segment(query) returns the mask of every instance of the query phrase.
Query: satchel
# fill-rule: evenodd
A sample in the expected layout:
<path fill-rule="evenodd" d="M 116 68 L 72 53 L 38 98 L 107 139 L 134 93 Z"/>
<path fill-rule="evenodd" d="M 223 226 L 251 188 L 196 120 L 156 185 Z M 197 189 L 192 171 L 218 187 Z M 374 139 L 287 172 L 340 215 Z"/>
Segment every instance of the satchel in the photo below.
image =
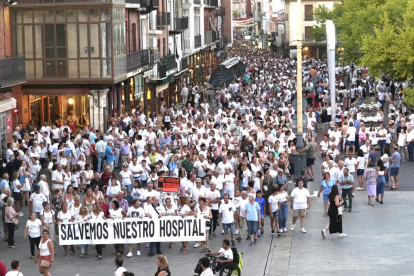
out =
<path fill-rule="evenodd" d="M 14 219 L 13 224 L 14 222 L 15 227 L 16 226 L 19 224 L 19 220 L 18 219 Z"/>
<path fill-rule="evenodd" d="M 40 265 L 41 267 L 45 267 L 49 268 L 50 266 L 50 262 L 45 260 L 41 260 Z"/>

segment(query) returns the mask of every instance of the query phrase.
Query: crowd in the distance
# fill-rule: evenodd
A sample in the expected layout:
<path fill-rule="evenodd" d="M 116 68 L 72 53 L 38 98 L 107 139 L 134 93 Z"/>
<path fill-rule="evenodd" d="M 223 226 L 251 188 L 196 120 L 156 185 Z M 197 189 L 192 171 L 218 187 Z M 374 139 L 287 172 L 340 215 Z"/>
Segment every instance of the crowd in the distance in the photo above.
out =
<path fill-rule="evenodd" d="M 208 233 L 206 240 L 193 243 L 183 241 L 178 246 L 183 255 L 200 246 L 202 252 L 209 252 L 209 241 L 222 232 L 234 247 L 245 238 L 253 247 L 264 233 L 265 222 L 271 225 L 271 235 L 282 236 L 287 230 L 288 208 L 293 209 L 292 231 L 300 216 L 301 230 L 305 234 L 305 215 L 312 202 L 306 185 L 316 180 L 315 158 L 323 157 L 321 191 L 325 204 L 325 215 L 338 216 L 330 208 L 344 202 L 346 210 L 351 211 L 354 191 L 367 188 L 370 205 L 376 200 L 382 204 L 389 178 L 392 190 L 399 187 L 398 170 L 401 160 L 398 153 L 408 153 L 409 162 L 413 162 L 414 134 L 414 114 L 407 111 L 403 97 L 404 85 L 389 81 L 385 76 L 379 81 L 365 75 L 365 71 L 347 66 L 336 68 L 338 106 L 330 107 L 326 61 L 308 58 L 303 61 L 303 89 L 307 107 L 304 111 L 307 133 L 304 140 L 306 147 L 297 151 L 293 117 L 296 112 L 292 102 L 296 96 L 296 60 L 282 57 L 244 43 L 238 38 L 229 50 L 229 57 L 238 56 L 246 65 L 247 71 L 242 77 L 215 91 L 214 103 L 202 96 L 212 88 L 207 84 L 195 84 L 182 88 L 180 97 L 182 101 L 171 106 L 163 105 L 159 117 L 151 115 L 148 119 L 139 105 L 116 118 L 111 118 L 106 131 L 97 129 L 84 121 L 80 125 L 72 112 L 67 121 L 28 127 L 18 126 L 13 134 L 13 142 L 8 145 L 1 169 L 2 179 L 0 183 L 4 232 L 9 248 L 15 248 L 14 228 L 20 226 L 30 241 L 31 256 L 36 259 L 35 248 L 40 249 L 40 257 L 48 256 L 50 267 L 54 260 L 53 248 L 58 247 L 55 223 L 71 221 L 80 222 L 92 219 L 144 218 L 156 219 L 163 216 L 200 217 L 205 218 Z M 388 114 L 388 123 L 377 128 L 367 126 L 358 119 L 359 107 L 364 101 L 376 104 L 381 115 Z M 163 176 L 180 177 L 180 193 L 161 193 L 157 191 L 157 179 Z M 142 244 L 114 244 L 115 254 L 131 257 L 141 254 Z M 308 168 L 295 180 L 293 162 L 294 154 L 306 152 Z M 155 242 L 143 245 L 150 257 L 177 246 L 173 242 L 163 245 Z M 80 250 L 79 258 L 86 258 L 89 252 L 89 245 L 63 246 L 64 258 Z M 338 222 L 322 231 L 330 230 L 344 236 Z M 104 246 L 95 245 L 96 257 L 101 260 Z M 28 213 L 28 223 L 15 223 Z M 315 141 L 318 133 L 324 136 L 318 147 Z M 378 157 L 375 149 L 377 143 L 381 151 Z M 44 242 L 52 247 L 45 249 Z M 106 255 L 110 253 L 106 245 Z"/>

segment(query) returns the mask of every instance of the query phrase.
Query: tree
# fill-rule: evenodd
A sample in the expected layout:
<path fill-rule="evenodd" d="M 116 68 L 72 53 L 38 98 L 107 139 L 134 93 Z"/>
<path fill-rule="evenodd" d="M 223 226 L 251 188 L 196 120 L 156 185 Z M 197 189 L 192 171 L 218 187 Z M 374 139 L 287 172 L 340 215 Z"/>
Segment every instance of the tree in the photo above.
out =
<path fill-rule="evenodd" d="M 233 10 L 232 12 L 233 18 L 239 18 L 239 12 L 237 10 Z"/>
<path fill-rule="evenodd" d="M 312 39 L 318 42 L 321 42 L 326 41 L 326 20 L 333 20 L 333 10 L 329 9 L 329 8 L 322 4 L 323 5 L 318 5 L 313 11 L 313 15 L 314 19 L 317 23 L 317 25 L 313 26 L 312 34 L 311 35 Z"/>

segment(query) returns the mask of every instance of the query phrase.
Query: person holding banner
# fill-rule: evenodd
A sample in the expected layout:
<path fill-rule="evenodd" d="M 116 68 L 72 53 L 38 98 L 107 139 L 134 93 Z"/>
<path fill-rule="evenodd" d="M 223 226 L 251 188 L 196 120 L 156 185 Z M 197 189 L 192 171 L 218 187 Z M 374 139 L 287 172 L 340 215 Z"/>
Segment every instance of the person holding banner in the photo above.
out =
<path fill-rule="evenodd" d="M 103 220 L 105 217 L 104 213 L 100 206 L 98 204 L 94 204 L 96 205 L 93 205 L 92 212 L 90 215 L 90 219 L 99 220 Z M 102 257 L 102 251 L 103 245 L 99 244 L 98 243 L 95 247 L 97 253 L 96 258 L 97 256 L 100 261 Z M 103 198 L 101 197 L 102 200 L 103 202 Z"/>
<path fill-rule="evenodd" d="M 75 219 L 73 214 L 68 210 L 68 206 L 66 202 L 62 202 L 61 208 L 62 208 L 57 217 L 58 222 L 73 222 Z M 66 258 L 69 256 L 68 252 L 67 245 L 63 245 L 63 248 L 65 253 L 64 258 Z M 71 246 L 71 250 L 74 254 L 75 252 L 75 250 L 72 244 Z"/>
<path fill-rule="evenodd" d="M 178 215 L 184 218 L 187 216 L 191 216 L 195 214 L 187 204 L 187 200 L 186 197 L 182 196 L 180 196 L 178 202 L 179 207 L 178 210 Z M 182 246 L 180 250 L 184 256 L 185 255 L 188 254 L 188 241 L 184 241 L 183 243 L 182 241 Z"/>
<path fill-rule="evenodd" d="M 166 207 L 165 206 L 166 211 L 166 215 L 169 216 L 177 216 L 177 208 L 175 202 L 173 203 L 174 198 L 170 197 L 166 197 L 165 199 L 165 203 Z M 170 242 L 168 247 L 171 248 L 173 248 L 173 242 Z"/>
<path fill-rule="evenodd" d="M 145 206 L 144 211 L 145 209 L 146 216 L 152 219 L 158 219 L 166 215 L 166 211 L 163 205 L 159 204 L 159 197 L 157 196 L 152 197 L 154 198 L 148 198 L 147 201 L 147 206 Z M 154 249 L 156 249 L 156 253 L 158 254 L 162 254 L 160 247 L 161 247 L 160 242 L 151 242 L 150 245 L 150 250 L 148 254 L 148 256 L 154 256 Z"/>
<path fill-rule="evenodd" d="M 87 221 L 91 218 L 89 214 L 89 210 L 87 206 L 84 205 L 80 208 L 79 213 L 79 214 L 76 219 L 77 222 L 82 223 Z M 82 258 L 86 255 L 88 255 L 88 246 L 87 244 L 85 245 L 81 245 L 81 253 L 80 258 Z"/>
<path fill-rule="evenodd" d="M 115 200 L 114 199 L 111 203 L 111 208 L 109 211 L 109 219 L 123 219 L 125 215 L 126 217 L 126 212 L 121 208 L 120 207 L 119 202 Z M 116 252 L 117 255 L 122 255 L 124 251 L 124 244 L 114 244 L 114 245 Z"/>
<path fill-rule="evenodd" d="M 206 240 L 202 242 L 203 249 L 200 252 L 205 253 L 209 251 L 209 240 L 208 233 L 211 224 L 210 221 L 212 217 L 212 214 L 209 206 L 206 205 L 207 202 L 205 197 L 200 196 L 198 200 L 198 208 L 195 208 L 195 213 L 194 217 L 197 218 L 198 215 L 206 220 Z"/>
<path fill-rule="evenodd" d="M 145 217 L 145 213 L 144 209 L 140 207 L 140 203 L 138 199 L 134 199 L 133 202 L 132 206 L 128 208 L 127 217 L 130 218 L 138 218 L 143 219 L 141 218 Z M 129 252 L 127 255 L 128 259 L 129 258 L 133 256 L 132 252 L 132 248 L 133 246 L 131 243 L 129 246 Z M 141 254 L 141 243 L 138 243 L 137 246 L 137 256 L 140 256 Z"/>

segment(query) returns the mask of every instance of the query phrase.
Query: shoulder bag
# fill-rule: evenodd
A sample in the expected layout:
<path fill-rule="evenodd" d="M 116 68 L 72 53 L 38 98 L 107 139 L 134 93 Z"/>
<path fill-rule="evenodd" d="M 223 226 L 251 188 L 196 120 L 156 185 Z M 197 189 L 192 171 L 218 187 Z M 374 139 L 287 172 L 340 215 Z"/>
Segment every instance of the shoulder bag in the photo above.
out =
<path fill-rule="evenodd" d="M 50 262 L 45 260 L 41 260 L 40 265 L 40 267 L 44 267 L 49 268 L 50 266 Z"/>

